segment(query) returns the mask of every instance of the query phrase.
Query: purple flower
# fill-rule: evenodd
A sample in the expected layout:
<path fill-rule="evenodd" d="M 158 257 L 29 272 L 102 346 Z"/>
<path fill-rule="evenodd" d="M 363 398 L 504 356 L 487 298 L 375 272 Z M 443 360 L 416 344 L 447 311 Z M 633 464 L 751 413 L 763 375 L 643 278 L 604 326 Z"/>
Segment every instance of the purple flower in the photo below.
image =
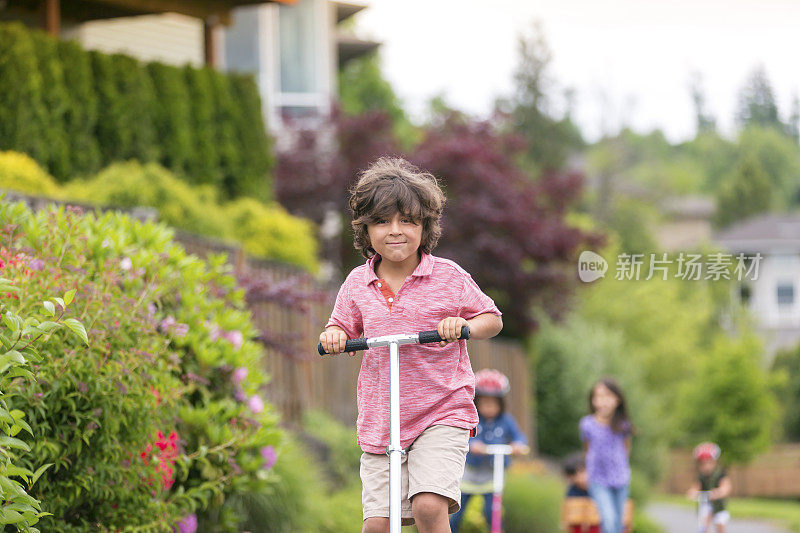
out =
<path fill-rule="evenodd" d="M 157 309 L 155 304 L 151 302 L 152 303 L 149 303 L 147 307 L 149 315 L 154 316 L 156 312 Z"/>
<path fill-rule="evenodd" d="M 172 329 L 173 333 L 178 337 L 183 337 L 187 335 L 190 327 L 186 324 L 180 323 L 176 323 Z"/>
<path fill-rule="evenodd" d="M 240 402 L 244 402 L 248 399 L 247 398 L 245 394 L 242 390 L 237 388 L 237 389 L 234 394 L 234 398 L 238 401 Z"/>
<path fill-rule="evenodd" d="M 28 265 L 32 270 L 37 271 L 41 270 L 44 266 L 44 261 L 38 258 L 34 258 L 36 259 L 31 260 Z"/>
<path fill-rule="evenodd" d="M 160 321 L 160 328 L 164 331 L 168 330 L 170 328 L 177 323 L 174 317 L 170 315 Z"/>
<path fill-rule="evenodd" d="M 189 330 L 188 324 L 178 323 L 174 317 L 170 315 L 163 319 L 161 321 L 159 325 L 162 332 L 170 332 L 177 337 L 183 337 L 187 334 Z"/>
<path fill-rule="evenodd" d="M 127 271 L 131 270 L 132 266 L 132 262 L 130 258 L 126 257 L 121 260 L 120 261 L 119 265 L 121 269 Z"/>
<path fill-rule="evenodd" d="M 277 455 L 273 446 L 269 445 L 261 448 L 260 453 L 264 461 L 263 468 L 267 470 L 272 468 L 275 463 L 277 459 Z"/>
<path fill-rule="evenodd" d="M 232 331 L 227 331 L 222 334 L 223 338 L 227 340 L 237 349 L 241 348 L 243 341 L 243 337 L 242 333 L 238 330 L 234 330 Z"/>
<path fill-rule="evenodd" d="M 196 533 L 198 526 L 198 522 L 196 514 L 191 514 L 178 522 L 177 527 L 173 527 L 173 533 Z"/>
<path fill-rule="evenodd" d="M 215 324 L 208 324 L 210 340 L 213 342 L 219 339 L 221 333 L 221 329 Z"/>
<path fill-rule="evenodd" d="M 248 369 L 245 367 L 238 367 L 233 371 L 232 376 L 232 380 L 235 385 L 239 385 L 248 375 Z"/>
<path fill-rule="evenodd" d="M 257 414 L 262 412 L 264 408 L 264 404 L 261 398 L 256 395 L 252 395 L 249 399 L 247 403 L 249 408 L 252 412 Z"/>
<path fill-rule="evenodd" d="M 78 382 L 77 385 L 78 390 L 82 393 L 85 394 L 88 392 L 88 387 L 86 383 L 84 382 Z"/>

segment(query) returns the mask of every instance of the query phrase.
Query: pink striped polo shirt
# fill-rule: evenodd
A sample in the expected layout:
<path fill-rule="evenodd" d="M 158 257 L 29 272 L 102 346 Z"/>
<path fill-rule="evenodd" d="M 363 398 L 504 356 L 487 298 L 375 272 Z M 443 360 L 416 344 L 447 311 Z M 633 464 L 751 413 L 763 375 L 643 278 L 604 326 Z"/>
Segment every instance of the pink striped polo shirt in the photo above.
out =
<path fill-rule="evenodd" d="M 483 293 L 468 273 L 453 261 L 423 253 L 419 264 L 395 295 L 384 281 L 379 279 L 374 270 L 377 255 L 351 271 L 339 291 L 331 317 L 325 327 L 337 326 L 343 329 L 349 338 L 370 337 L 434 330 L 441 319 L 458 316 L 469 319 L 485 313 L 502 315 L 492 299 Z M 409 344 L 400 347 L 400 407 L 401 447 L 406 448 L 428 427 L 439 424 L 471 429 L 477 425 L 478 417 L 474 402 L 474 377 L 467 351 L 467 341 L 460 340 L 446 346 Z M 364 351 L 357 386 L 357 439 L 362 450 L 369 453 L 385 453 L 390 433 L 389 347 L 382 347 Z"/>

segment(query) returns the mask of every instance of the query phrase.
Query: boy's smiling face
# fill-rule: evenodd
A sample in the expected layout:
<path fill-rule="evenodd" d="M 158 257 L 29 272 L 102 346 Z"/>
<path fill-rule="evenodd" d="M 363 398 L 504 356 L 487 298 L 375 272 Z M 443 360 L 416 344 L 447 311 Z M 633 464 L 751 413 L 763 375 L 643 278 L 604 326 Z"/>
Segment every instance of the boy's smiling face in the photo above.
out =
<path fill-rule="evenodd" d="M 417 262 L 417 252 L 421 244 L 422 226 L 414 221 L 409 217 L 396 212 L 391 219 L 379 219 L 374 223 L 366 225 L 372 248 L 385 260 L 400 264 L 407 263 L 411 264 Z"/>

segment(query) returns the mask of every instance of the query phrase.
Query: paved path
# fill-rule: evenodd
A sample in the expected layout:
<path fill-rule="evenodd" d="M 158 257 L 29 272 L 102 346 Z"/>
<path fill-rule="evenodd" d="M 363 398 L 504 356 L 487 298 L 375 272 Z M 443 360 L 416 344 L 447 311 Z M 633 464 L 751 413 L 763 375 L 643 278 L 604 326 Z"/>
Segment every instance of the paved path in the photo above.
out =
<path fill-rule="evenodd" d="M 647 505 L 647 513 L 664 528 L 665 533 L 696 533 L 697 522 L 696 515 L 693 508 L 686 506 L 657 502 Z M 732 519 L 725 533 L 792 533 L 788 530 L 763 521 L 738 519 Z"/>

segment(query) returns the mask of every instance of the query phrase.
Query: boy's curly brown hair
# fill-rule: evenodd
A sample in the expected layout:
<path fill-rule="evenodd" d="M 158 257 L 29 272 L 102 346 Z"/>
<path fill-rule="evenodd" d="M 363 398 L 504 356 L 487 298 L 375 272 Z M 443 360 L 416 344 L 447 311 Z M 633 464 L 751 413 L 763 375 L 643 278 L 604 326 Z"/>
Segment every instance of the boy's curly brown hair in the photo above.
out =
<path fill-rule="evenodd" d="M 436 177 L 401 158 L 381 157 L 361 173 L 350 191 L 349 205 L 352 212 L 353 219 L 351 223 L 354 233 L 354 246 L 366 258 L 370 258 L 376 254 L 368 236 L 367 225 L 390 219 L 397 213 L 408 217 L 416 223 L 422 225 L 422 234 L 420 248 L 424 253 L 432 253 L 441 235 L 440 219 L 446 199 Z"/>

